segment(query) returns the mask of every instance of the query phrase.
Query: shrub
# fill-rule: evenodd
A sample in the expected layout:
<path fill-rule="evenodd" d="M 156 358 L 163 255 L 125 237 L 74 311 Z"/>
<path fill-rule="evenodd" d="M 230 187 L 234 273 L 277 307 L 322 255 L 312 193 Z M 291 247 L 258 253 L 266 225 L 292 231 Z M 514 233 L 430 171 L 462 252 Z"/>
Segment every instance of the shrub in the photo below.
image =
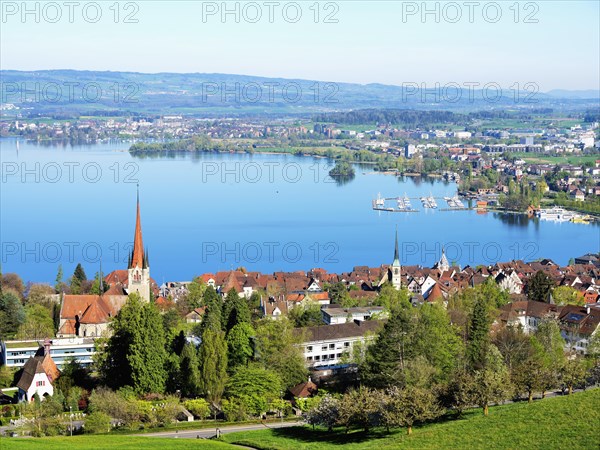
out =
<path fill-rule="evenodd" d="M 84 424 L 84 432 L 94 434 L 101 433 L 105 433 L 110 431 L 111 424 L 111 420 L 109 416 L 102 412 L 98 411 L 90 414 L 86 416 Z"/>
<path fill-rule="evenodd" d="M 208 418 L 211 414 L 210 409 L 208 402 L 204 399 L 196 399 L 192 400 L 188 400 L 184 402 L 184 407 L 188 410 L 197 418 L 201 420 Z"/>

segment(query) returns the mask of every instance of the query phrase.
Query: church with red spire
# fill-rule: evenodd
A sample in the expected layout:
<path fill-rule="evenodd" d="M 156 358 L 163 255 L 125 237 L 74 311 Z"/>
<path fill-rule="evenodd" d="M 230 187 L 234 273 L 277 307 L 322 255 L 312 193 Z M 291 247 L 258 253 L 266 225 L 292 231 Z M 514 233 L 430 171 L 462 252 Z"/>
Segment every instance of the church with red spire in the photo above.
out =
<path fill-rule="evenodd" d="M 129 258 L 128 269 L 128 273 L 127 294 L 135 293 L 139 294 L 142 300 L 149 302 L 151 293 L 151 284 L 150 271 L 148 259 L 148 251 L 144 249 L 143 245 L 139 196 L 138 190 L 137 201 L 136 220 L 132 253 Z"/>
<path fill-rule="evenodd" d="M 115 316 L 126 302 L 130 293 L 138 293 L 142 300 L 146 302 L 153 301 L 159 288 L 150 276 L 148 252 L 143 245 L 139 196 L 138 191 L 137 199 L 136 218 L 133 247 L 128 259 L 128 268 L 115 270 L 104 277 L 104 282 L 110 287 L 101 295 L 76 295 L 66 294 L 62 296 L 58 337 L 96 337 L 104 335 L 108 332 L 108 325 L 110 318 Z"/>

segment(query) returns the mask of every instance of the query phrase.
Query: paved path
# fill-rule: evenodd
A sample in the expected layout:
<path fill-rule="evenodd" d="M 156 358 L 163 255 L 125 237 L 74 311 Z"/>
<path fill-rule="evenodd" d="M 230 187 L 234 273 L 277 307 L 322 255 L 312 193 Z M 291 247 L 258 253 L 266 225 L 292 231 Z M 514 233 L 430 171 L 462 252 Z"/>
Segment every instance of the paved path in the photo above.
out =
<path fill-rule="evenodd" d="M 191 430 L 181 430 L 155 433 L 141 434 L 137 434 L 134 436 L 142 436 L 168 438 L 186 438 L 190 439 L 195 438 L 211 438 L 216 436 L 216 428 L 201 428 L 203 429 Z M 235 425 L 219 427 L 220 434 L 226 434 L 234 432 L 258 430 L 268 428 L 281 428 L 299 426 L 303 424 L 302 422 L 271 422 L 266 424 L 255 424 Z"/>

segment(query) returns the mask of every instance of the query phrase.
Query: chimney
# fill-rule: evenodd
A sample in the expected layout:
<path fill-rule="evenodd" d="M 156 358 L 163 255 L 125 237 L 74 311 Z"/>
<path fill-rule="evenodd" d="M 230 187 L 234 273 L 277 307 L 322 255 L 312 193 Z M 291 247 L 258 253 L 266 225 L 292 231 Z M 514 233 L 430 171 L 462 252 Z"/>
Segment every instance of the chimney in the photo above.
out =
<path fill-rule="evenodd" d="M 591 306 L 586 306 L 586 314 L 587 314 L 589 315 L 591 310 L 590 307 Z"/>
<path fill-rule="evenodd" d="M 44 344 L 44 356 L 50 355 L 50 348 L 52 341 L 49 339 L 45 339 Z"/>

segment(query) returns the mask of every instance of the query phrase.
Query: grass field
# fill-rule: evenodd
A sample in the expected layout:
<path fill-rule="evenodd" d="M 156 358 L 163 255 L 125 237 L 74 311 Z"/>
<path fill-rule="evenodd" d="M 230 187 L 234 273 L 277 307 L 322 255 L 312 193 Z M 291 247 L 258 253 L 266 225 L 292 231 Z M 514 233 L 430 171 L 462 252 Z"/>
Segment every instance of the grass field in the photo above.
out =
<path fill-rule="evenodd" d="M 513 155 L 518 157 L 530 163 L 549 164 L 567 164 L 580 165 L 586 162 L 591 161 L 593 162 L 600 159 L 600 155 L 596 154 L 596 155 L 567 156 L 547 156 L 535 154 L 527 153 L 514 153 Z"/>
<path fill-rule="evenodd" d="M 42 438 L 0 438 L 0 450 L 27 450 L 32 449 L 55 450 L 103 450 L 126 449 L 159 449 L 163 450 L 178 449 L 193 449 L 212 450 L 233 449 L 232 445 L 216 441 L 188 439 L 154 438 L 134 436 L 94 435 L 85 435 L 81 436 Z"/>
<path fill-rule="evenodd" d="M 353 432 L 347 435 L 342 432 L 329 433 L 324 430 L 313 431 L 310 427 L 253 431 L 228 434 L 223 439 L 228 442 L 266 450 L 291 449 L 316 450 L 343 449 L 367 449 L 388 450 L 400 448 L 421 449 L 550 449 L 598 449 L 600 445 L 600 434 L 597 427 L 600 422 L 600 388 L 581 393 L 537 401 L 532 404 L 521 403 L 492 407 L 488 417 L 483 416 L 480 409 L 471 411 L 462 419 L 446 421 L 414 428 L 412 436 L 407 436 L 405 430 L 398 430 L 389 435 L 382 432 Z"/>

